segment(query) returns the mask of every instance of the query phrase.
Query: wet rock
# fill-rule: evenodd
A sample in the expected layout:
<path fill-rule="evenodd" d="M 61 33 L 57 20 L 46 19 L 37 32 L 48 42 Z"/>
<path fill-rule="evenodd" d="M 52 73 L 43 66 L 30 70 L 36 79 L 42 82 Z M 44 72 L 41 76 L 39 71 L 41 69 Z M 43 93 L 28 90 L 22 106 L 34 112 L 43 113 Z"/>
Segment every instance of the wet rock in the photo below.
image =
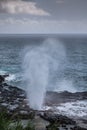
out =
<path fill-rule="evenodd" d="M 74 126 L 76 127 L 72 128 L 72 130 L 87 130 L 86 128 L 82 128 L 78 126 Z"/>
<path fill-rule="evenodd" d="M 40 117 L 47 121 L 51 122 L 50 123 L 47 127 L 46 125 L 46 130 L 61 130 L 59 129 L 63 130 L 61 129 L 68 130 L 87 130 L 86 128 L 81 128 L 83 127 L 78 126 L 76 121 L 73 121 L 75 120 L 62 115 L 51 113 L 53 112 L 44 112 L 40 114 Z"/>
<path fill-rule="evenodd" d="M 42 112 L 37 112 L 31 109 L 30 108 L 27 102 L 26 96 L 26 92 L 25 91 L 21 89 L 16 87 L 17 86 L 8 85 L 5 81 L 5 77 L 9 75 L 3 75 L 5 76 L 0 75 L 0 111 L 1 113 L 4 109 L 7 113 L 7 117 L 12 117 L 10 118 L 15 119 L 19 117 L 21 119 L 35 119 L 36 123 L 38 119 L 38 127 L 40 126 L 42 130 L 42 127 L 47 127 L 48 130 L 49 126 L 48 127 L 44 124 L 45 122 L 45 121 L 50 123 L 50 127 L 52 127 L 58 130 L 60 125 L 63 127 L 65 126 L 67 128 L 66 126 L 69 125 L 73 125 L 72 130 L 87 130 L 83 128 L 81 128 L 76 126 L 76 122 L 69 118 L 65 116 L 53 113 L 52 111 L 45 111 L 45 110 Z M 51 91 L 46 93 L 45 101 L 45 105 L 48 106 L 57 106 L 61 103 L 70 102 L 78 100 L 82 100 L 87 99 L 87 92 L 81 92 L 71 93 L 66 91 L 61 93 L 53 92 L 52 93 Z M 41 125 L 39 122 L 41 119 Z M 39 113 L 38 116 L 37 115 L 37 113 Z M 38 117 L 39 118 L 34 118 L 37 117 Z"/>
<path fill-rule="evenodd" d="M 9 74 L 4 74 L 6 75 L 0 75 L 0 84 L 2 84 L 5 80 L 5 78 L 9 76 Z"/>
<path fill-rule="evenodd" d="M 4 82 L 5 80 L 5 79 L 1 74 L 0 76 L 0 83 Z"/>
<path fill-rule="evenodd" d="M 56 92 L 54 92 L 48 91 L 46 94 L 45 101 L 45 105 L 52 106 L 56 106 L 61 103 L 72 102 L 79 100 L 83 100 L 87 99 L 87 91 L 83 92 L 79 92 L 73 93 L 65 91 L 60 93 Z"/>
<path fill-rule="evenodd" d="M 10 76 L 8 75 L 10 74 L 6 74 L 2 76 L 5 78 Z"/>
<path fill-rule="evenodd" d="M 50 122 L 51 123 L 56 123 L 54 122 L 61 124 L 66 124 L 75 125 L 76 123 L 76 122 L 69 118 L 65 116 L 57 114 L 55 114 L 51 112 L 45 112 L 42 114 L 40 114 L 40 118 L 41 117 L 46 120 Z"/>
<path fill-rule="evenodd" d="M 25 119 L 32 118 L 34 117 L 34 113 L 27 104 L 27 102 L 25 102 L 26 96 L 26 95 L 25 91 L 21 89 L 14 86 L 9 85 L 6 83 L 1 83 L 0 86 L 0 112 L 4 110 L 7 112 L 8 116 L 12 116 L 12 118 L 15 118 L 20 117 L 22 120 L 22 118 Z"/>

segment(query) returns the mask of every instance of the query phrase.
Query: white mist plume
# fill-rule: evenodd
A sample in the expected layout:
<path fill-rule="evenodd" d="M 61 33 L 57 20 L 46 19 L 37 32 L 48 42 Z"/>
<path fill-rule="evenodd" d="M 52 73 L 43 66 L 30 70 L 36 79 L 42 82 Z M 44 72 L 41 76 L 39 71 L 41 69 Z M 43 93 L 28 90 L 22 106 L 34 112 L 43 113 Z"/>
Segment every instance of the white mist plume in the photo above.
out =
<path fill-rule="evenodd" d="M 49 38 L 42 43 L 43 44 L 37 45 L 36 45 L 30 49 L 29 47 L 25 53 L 24 62 L 23 67 L 24 65 L 24 78 L 26 82 L 27 86 L 27 97 L 29 101 L 30 106 L 31 108 L 40 110 L 42 108 L 47 87 L 49 86 L 49 83 L 51 75 L 55 75 L 54 74 L 58 69 L 59 66 L 61 62 L 65 57 L 65 51 L 63 46 L 58 40 L 54 39 L 49 39 Z"/>

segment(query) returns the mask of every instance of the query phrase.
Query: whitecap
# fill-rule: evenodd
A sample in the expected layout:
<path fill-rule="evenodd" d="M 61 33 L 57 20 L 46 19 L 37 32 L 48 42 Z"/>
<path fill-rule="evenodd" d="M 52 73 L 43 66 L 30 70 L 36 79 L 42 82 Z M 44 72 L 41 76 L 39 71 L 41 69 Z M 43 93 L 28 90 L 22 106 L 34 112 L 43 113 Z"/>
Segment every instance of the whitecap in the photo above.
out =
<path fill-rule="evenodd" d="M 73 102 L 63 103 L 59 106 L 57 108 L 58 112 L 64 115 L 69 116 L 78 117 L 82 117 L 87 116 L 87 100 L 83 100 L 85 101 L 79 101 Z"/>
<path fill-rule="evenodd" d="M 45 106 L 44 105 L 43 110 L 51 110 L 55 113 L 57 114 L 61 114 L 69 117 L 76 117 L 74 118 L 78 117 L 76 118 L 82 118 L 87 117 L 87 100 L 82 100 L 84 101 L 78 101 L 72 102 L 62 103 L 58 106 Z"/>
<path fill-rule="evenodd" d="M 5 80 L 8 81 L 14 81 L 16 78 L 17 77 L 13 74 L 8 74 L 10 75 L 6 77 Z"/>

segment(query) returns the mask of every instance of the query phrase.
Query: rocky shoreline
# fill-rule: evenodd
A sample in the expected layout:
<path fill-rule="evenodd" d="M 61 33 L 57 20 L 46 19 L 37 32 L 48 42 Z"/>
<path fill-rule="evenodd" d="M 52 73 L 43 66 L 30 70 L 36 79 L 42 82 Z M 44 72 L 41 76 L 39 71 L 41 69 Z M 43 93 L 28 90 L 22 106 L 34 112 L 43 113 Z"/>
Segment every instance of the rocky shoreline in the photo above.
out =
<path fill-rule="evenodd" d="M 8 117 L 12 117 L 10 118 L 15 119 L 18 117 L 22 120 L 26 120 L 31 119 L 35 122 L 38 122 L 36 123 L 36 130 L 87 130 L 85 126 L 87 120 L 84 120 L 83 123 L 84 125 L 82 126 L 83 128 L 80 127 L 77 122 L 79 122 L 78 119 L 76 120 L 72 118 L 62 115 L 54 113 L 52 110 L 48 110 L 38 111 L 32 110 L 29 106 L 27 102 L 26 96 L 26 92 L 23 90 L 17 87 L 9 85 L 5 82 L 5 78 L 10 75 L 0 75 L 0 111 L 1 113 L 4 109 L 6 112 Z M 63 103 L 79 100 L 86 100 L 87 98 L 87 92 L 84 92 L 70 93 L 66 91 L 61 93 L 53 92 L 47 92 L 46 95 L 44 105 L 49 106 L 58 106 L 58 104 Z M 41 124 L 39 125 L 37 125 L 37 124 Z M 40 126 L 40 128 L 38 127 Z"/>

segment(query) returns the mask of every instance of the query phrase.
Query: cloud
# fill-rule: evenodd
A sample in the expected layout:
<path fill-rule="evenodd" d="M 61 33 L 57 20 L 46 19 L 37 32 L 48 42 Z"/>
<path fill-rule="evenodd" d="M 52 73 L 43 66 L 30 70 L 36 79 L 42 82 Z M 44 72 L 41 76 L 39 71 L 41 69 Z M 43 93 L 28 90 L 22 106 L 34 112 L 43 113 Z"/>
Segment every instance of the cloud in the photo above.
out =
<path fill-rule="evenodd" d="M 10 18 L 0 19 L 0 33 L 43 33 L 41 34 L 46 33 L 51 33 L 49 34 L 58 33 L 87 33 L 87 21 L 73 21 L 59 20 L 61 21 L 57 20 L 52 20 L 40 19 L 42 20 L 35 19 L 37 20 L 33 19 L 26 18 L 20 19 L 15 19 L 17 18 L 8 17 Z"/>
<path fill-rule="evenodd" d="M 13 1 L 9 0 L 11 1 L 7 0 L 8 1 L 3 0 L 5 1 L 0 1 L 0 12 L 3 13 L 7 13 L 16 14 L 20 13 L 25 14 L 35 15 L 44 16 L 49 16 L 50 14 L 44 10 L 40 8 L 37 7 L 35 2 L 29 2 L 18 0 L 20 1 Z"/>

